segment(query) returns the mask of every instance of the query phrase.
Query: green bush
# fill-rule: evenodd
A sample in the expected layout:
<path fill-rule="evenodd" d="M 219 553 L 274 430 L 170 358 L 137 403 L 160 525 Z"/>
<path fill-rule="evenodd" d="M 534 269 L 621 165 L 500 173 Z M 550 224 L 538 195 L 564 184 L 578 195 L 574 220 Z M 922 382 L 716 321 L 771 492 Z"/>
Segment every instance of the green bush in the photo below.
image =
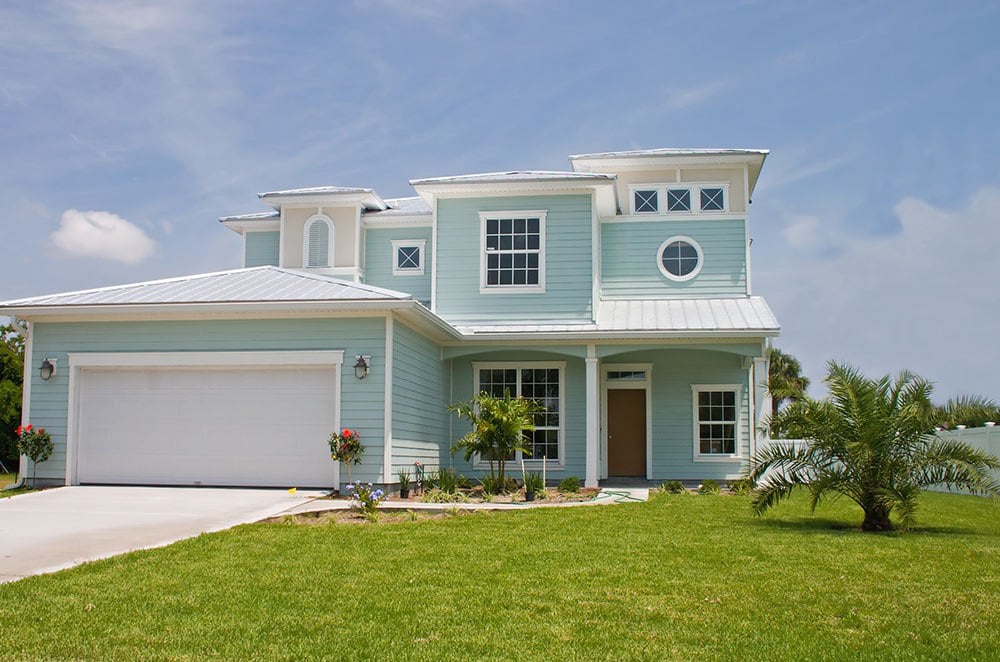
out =
<path fill-rule="evenodd" d="M 702 482 L 697 489 L 698 494 L 707 495 L 716 495 L 721 494 L 721 488 L 719 482 L 713 479 L 709 479 Z"/>
<path fill-rule="evenodd" d="M 425 491 L 420 500 L 426 503 L 466 503 L 470 501 L 466 495 L 460 492 L 445 492 L 438 488 L 435 488 Z"/>
<path fill-rule="evenodd" d="M 557 488 L 559 492 L 566 493 L 576 493 L 580 492 L 581 484 L 580 478 L 576 476 L 568 476 L 560 481 Z"/>
<path fill-rule="evenodd" d="M 661 491 L 672 494 L 682 494 L 687 492 L 687 488 L 680 481 L 674 480 L 670 480 L 661 484 L 660 489 Z"/>
<path fill-rule="evenodd" d="M 536 493 L 544 490 L 544 483 L 540 474 L 533 472 L 527 472 L 524 476 L 524 484 L 525 492 L 534 492 Z"/>
<path fill-rule="evenodd" d="M 738 479 L 732 480 L 727 483 L 727 487 L 730 492 L 736 495 L 749 495 L 755 486 L 752 480 L 748 477 L 744 477 Z"/>
<path fill-rule="evenodd" d="M 453 494 L 457 491 L 458 483 L 458 477 L 454 470 L 447 468 L 442 468 L 437 472 L 436 481 L 436 487 L 446 493 Z"/>

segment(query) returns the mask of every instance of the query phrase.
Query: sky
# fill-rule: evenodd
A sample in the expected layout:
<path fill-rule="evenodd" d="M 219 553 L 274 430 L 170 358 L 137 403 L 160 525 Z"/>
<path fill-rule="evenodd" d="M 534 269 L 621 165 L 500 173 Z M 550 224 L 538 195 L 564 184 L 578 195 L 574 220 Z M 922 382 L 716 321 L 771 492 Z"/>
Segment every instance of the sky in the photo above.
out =
<path fill-rule="evenodd" d="M 568 170 L 568 154 L 659 147 L 770 148 L 751 208 L 752 292 L 765 297 L 784 328 L 776 345 L 802 360 L 806 376 L 820 383 L 829 359 L 849 362 L 873 376 L 909 369 L 935 382 L 937 400 L 971 392 L 1000 400 L 1000 38 L 1000 2 L 949 2 L 610 2 L 583 0 L 370 0 L 350 2 L 8 0 L 0 6 L 0 194 L 4 202 L 0 300 L 239 267 L 240 238 L 217 223 L 218 216 L 267 210 L 255 197 L 261 191 L 321 185 L 372 186 L 385 198 L 413 195 L 408 179 L 513 169 Z"/>

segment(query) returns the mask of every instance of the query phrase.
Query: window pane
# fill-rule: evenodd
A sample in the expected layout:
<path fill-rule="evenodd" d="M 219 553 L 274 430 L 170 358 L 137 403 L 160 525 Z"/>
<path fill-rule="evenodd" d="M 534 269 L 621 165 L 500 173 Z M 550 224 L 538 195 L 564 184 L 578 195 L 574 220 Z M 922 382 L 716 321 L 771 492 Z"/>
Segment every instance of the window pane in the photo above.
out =
<path fill-rule="evenodd" d="M 487 219 L 486 226 L 487 231 L 486 242 L 486 285 L 509 286 L 539 285 L 540 280 L 539 258 L 540 244 L 540 218 L 510 218 L 508 219 Z M 491 253 L 499 253 L 499 259 L 491 259 Z M 490 230 L 495 230 L 491 236 Z"/>
<path fill-rule="evenodd" d="M 724 189 L 720 188 L 706 188 L 701 190 L 700 200 L 701 204 L 701 209 L 705 211 L 716 210 L 724 210 Z"/>
<path fill-rule="evenodd" d="M 690 198 L 690 190 L 686 189 L 672 189 L 667 191 L 667 203 L 668 211 L 688 211 L 691 209 Z"/>
<path fill-rule="evenodd" d="M 658 194 L 656 190 L 638 190 L 634 192 L 634 202 L 635 212 L 639 213 L 658 212 Z"/>
<path fill-rule="evenodd" d="M 687 276 L 697 269 L 699 262 L 697 251 L 689 242 L 677 241 L 669 244 L 663 249 L 661 261 L 665 270 L 669 273 L 675 276 Z"/>

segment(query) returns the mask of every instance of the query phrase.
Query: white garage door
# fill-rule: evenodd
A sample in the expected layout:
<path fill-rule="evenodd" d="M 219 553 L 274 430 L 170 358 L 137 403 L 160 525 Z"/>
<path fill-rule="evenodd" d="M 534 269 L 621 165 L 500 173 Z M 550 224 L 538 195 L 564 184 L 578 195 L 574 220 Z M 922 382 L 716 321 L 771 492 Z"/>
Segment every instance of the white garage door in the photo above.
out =
<path fill-rule="evenodd" d="M 80 371 L 77 477 L 80 483 L 309 487 L 332 487 L 334 482 L 334 462 L 330 459 L 327 438 L 334 429 L 337 386 L 335 367 L 267 367 L 243 368 L 88 368 Z"/>

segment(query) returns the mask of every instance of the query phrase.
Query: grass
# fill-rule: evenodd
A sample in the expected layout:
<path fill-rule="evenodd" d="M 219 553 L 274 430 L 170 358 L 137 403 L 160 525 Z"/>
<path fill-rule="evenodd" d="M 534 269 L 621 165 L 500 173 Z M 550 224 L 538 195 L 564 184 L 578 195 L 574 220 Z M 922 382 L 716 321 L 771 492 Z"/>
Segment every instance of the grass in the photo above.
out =
<path fill-rule="evenodd" d="M 751 516 L 746 497 L 661 494 L 644 504 L 460 515 L 376 524 L 253 524 L 0 587 L 0 658 L 187 659 L 215 658 L 332 659 L 782 659 L 996 659 L 1000 637 L 1000 502 L 959 495 L 926 494 L 919 515 L 920 528 L 905 534 L 860 534 L 860 512 L 843 501 L 825 505 L 811 518 L 802 499 L 781 506 L 762 519 Z"/>
<path fill-rule="evenodd" d="M 0 473 L 0 490 L 3 490 L 3 488 L 16 482 L 17 477 L 17 473 Z M 22 487 L 17 489 L 4 491 L 0 492 L 0 498 L 7 498 L 32 491 L 30 488 Z"/>

